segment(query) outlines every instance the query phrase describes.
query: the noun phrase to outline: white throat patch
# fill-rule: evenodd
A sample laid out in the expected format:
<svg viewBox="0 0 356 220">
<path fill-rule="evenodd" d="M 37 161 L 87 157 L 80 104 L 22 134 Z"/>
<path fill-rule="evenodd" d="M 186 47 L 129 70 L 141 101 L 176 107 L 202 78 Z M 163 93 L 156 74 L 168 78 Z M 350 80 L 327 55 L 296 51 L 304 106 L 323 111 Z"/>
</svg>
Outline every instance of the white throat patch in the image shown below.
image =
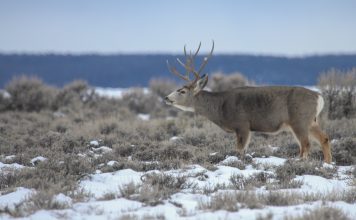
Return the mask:
<svg viewBox="0 0 356 220">
<path fill-rule="evenodd" d="M 180 109 L 184 111 L 194 112 L 194 108 L 190 107 L 183 106 L 181 105 L 173 104 L 173 106 Z"/>
</svg>

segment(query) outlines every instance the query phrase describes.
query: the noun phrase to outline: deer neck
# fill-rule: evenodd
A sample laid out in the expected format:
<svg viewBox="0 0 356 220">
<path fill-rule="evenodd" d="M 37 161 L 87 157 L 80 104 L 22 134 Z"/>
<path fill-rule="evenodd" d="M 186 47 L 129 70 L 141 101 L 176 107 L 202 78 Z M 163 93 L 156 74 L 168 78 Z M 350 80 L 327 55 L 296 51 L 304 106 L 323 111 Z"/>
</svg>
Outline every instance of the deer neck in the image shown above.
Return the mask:
<svg viewBox="0 0 356 220">
<path fill-rule="evenodd" d="M 206 117 L 212 121 L 215 122 L 220 119 L 219 118 L 219 111 L 221 104 L 222 100 L 216 93 L 205 91 L 201 91 L 195 96 L 193 106 L 196 113 Z"/>
</svg>

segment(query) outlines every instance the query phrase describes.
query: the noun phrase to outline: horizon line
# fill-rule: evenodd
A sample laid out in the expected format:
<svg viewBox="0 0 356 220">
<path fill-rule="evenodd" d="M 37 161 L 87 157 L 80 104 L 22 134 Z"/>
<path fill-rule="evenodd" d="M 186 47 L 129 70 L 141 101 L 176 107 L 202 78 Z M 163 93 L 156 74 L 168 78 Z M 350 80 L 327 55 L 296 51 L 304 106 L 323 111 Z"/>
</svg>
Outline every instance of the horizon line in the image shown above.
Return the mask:
<svg viewBox="0 0 356 220">
<path fill-rule="evenodd" d="M 175 52 L 160 52 L 162 51 L 156 52 L 152 51 L 152 52 L 137 51 L 133 52 L 100 52 L 96 51 L 90 52 L 91 51 L 85 52 L 74 52 L 52 51 L 46 51 L 42 52 L 34 51 L 29 52 L 29 51 L 0 51 L 0 55 L 28 55 L 43 56 L 47 55 L 70 56 L 109 56 L 126 55 L 130 55 L 134 56 L 137 55 L 160 55 L 179 56 L 183 56 L 183 53 Z M 270 57 L 293 58 L 304 58 L 309 57 L 332 56 L 351 56 L 356 55 L 356 51 L 352 52 L 336 52 L 316 53 L 294 54 L 286 54 L 270 53 L 236 52 L 219 52 L 212 55 L 223 56 L 245 56 L 266 57 Z M 204 54 L 197 56 L 204 56 L 205 52 Z"/>
</svg>

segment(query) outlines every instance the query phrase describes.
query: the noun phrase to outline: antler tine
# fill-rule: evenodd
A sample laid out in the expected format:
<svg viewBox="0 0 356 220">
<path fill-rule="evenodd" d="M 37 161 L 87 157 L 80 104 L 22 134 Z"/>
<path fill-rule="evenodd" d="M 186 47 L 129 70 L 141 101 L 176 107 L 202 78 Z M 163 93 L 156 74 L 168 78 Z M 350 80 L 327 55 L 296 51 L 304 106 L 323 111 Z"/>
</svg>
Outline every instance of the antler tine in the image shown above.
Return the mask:
<svg viewBox="0 0 356 220">
<path fill-rule="evenodd" d="M 199 73 L 195 70 L 194 60 L 198 53 L 199 53 L 201 46 L 201 42 L 199 42 L 199 45 L 195 53 L 194 54 L 193 56 L 191 52 L 190 53 L 189 60 L 190 66 L 189 64 L 190 68 L 190 72 L 192 72 L 194 74 L 195 78 L 192 83 L 192 84 L 196 82 L 196 81 L 201 78 L 200 77 Z"/>
<path fill-rule="evenodd" d="M 193 57 L 194 58 L 195 58 L 197 54 L 198 54 L 201 47 L 201 43 L 200 41 L 198 48 Z"/>
<path fill-rule="evenodd" d="M 184 67 L 184 68 L 188 70 L 189 69 L 191 69 L 189 67 L 178 58 L 176 58 L 176 59 L 180 65 Z"/>
<path fill-rule="evenodd" d="M 186 77 L 179 73 L 176 68 L 171 66 L 168 61 L 167 59 L 167 64 L 168 68 L 170 71 L 172 73 L 176 75 L 180 78 L 186 81 L 190 82 L 189 78 Z"/>
<path fill-rule="evenodd" d="M 182 62 L 178 57 L 177 59 L 178 63 L 186 69 L 186 75 L 189 80 L 189 72 L 195 71 L 194 70 L 191 66 L 191 63 L 189 58 L 187 58 L 187 62 L 186 64 Z"/>
<path fill-rule="evenodd" d="M 186 59 L 186 63 L 183 63 L 178 57 L 177 59 L 178 63 L 183 66 L 186 70 L 187 71 L 186 73 L 188 80 L 189 78 L 189 72 L 190 72 L 194 71 L 194 67 L 192 65 L 191 52 L 190 50 L 189 56 L 187 56 L 186 45 L 184 45 L 184 55 Z"/>
<path fill-rule="evenodd" d="M 197 73 L 198 73 L 199 76 L 202 70 L 203 70 L 205 66 L 208 62 L 210 58 L 211 57 L 214 50 L 214 41 L 212 41 L 212 48 L 208 56 L 204 57 L 203 63 L 202 64 L 199 69 Z"/>
</svg>

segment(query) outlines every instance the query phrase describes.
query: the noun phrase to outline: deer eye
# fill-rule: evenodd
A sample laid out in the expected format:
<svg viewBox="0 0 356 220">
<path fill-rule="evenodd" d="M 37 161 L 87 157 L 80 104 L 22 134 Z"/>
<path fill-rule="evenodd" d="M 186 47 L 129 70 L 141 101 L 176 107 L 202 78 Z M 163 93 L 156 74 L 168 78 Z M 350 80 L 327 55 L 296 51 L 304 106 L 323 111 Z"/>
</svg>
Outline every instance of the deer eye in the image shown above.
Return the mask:
<svg viewBox="0 0 356 220">
<path fill-rule="evenodd" d="M 178 93 L 183 94 L 187 93 L 183 90 L 182 90 Z"/>
</svg>

